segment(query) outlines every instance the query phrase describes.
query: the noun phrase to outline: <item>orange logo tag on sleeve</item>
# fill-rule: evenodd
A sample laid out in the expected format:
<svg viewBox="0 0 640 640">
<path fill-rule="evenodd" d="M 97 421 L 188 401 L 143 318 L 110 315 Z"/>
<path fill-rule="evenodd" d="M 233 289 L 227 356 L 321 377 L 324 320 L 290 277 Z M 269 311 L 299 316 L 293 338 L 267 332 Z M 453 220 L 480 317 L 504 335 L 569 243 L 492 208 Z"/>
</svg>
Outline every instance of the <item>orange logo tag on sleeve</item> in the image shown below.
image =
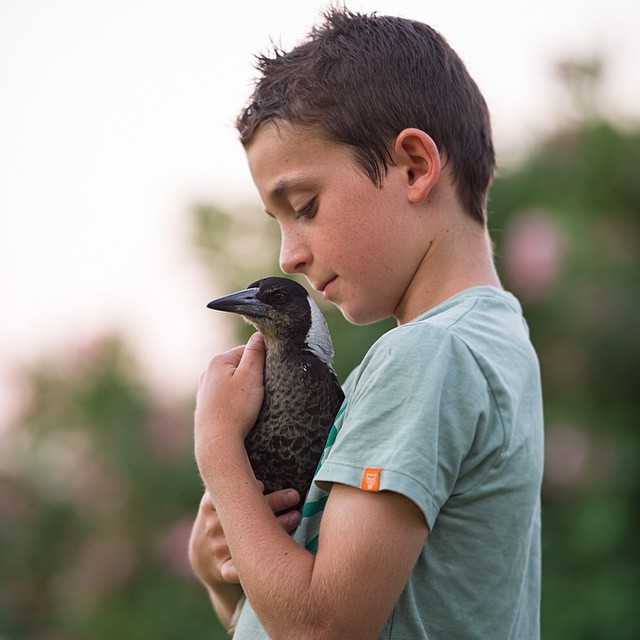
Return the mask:
<svg viewBox="0 0 640 640">
<path fill-rule="evenodd" d="M 379 486 L 381 470 L 380 468 L 365 468 L 363 474 L 361 484 L 361 489 L 365 491 L 370 491 L 375 492 L 379 491 Z"/>
</svg>

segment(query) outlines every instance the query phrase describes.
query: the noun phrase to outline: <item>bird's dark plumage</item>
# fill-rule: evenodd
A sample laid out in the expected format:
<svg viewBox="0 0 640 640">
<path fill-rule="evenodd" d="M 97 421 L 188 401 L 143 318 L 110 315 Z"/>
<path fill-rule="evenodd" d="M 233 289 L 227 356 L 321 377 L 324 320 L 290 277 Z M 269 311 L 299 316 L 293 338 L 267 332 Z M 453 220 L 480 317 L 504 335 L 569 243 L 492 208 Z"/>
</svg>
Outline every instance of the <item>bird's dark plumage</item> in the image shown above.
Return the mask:
<svg viewBox="0 0 640 640">
<path fill-rule="evenodd" d="M 268 277 L 252 283 L 247 289 L 218 299 L 208 304 L 209 308 L 240 314 L 264 335 L 266 354 L 264 373 L 265 394 L 260 412 L 255 424 L 244 441 L 256 478 L 264 483 L 266 493 L 291 486 L 300 492 L 302 503 L 310 485 L 331 427 L 344 397 L 332 366 L 333 348 L 326 322 L 319 309 L 302 285 L 290 279 L 278 277 Z"/>
</svg>

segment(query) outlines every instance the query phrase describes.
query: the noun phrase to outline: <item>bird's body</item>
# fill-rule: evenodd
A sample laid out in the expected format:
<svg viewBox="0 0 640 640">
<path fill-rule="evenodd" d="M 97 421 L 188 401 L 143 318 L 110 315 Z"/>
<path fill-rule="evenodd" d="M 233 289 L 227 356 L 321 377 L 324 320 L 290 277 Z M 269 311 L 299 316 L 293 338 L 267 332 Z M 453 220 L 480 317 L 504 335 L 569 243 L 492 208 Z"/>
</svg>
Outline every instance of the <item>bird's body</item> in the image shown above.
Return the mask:
<svg viewBox="0 0 640 640">
<path fill-rule="evenodd" d="M 246 449 L 257 479 L 265 484 L 265 493 L 288 487 L 294 488 L 300 493 L 302 502 L 308 490 L 334 420 L 344 396 L 331 364 L 333 349 L 327 326 L 323 316 L 304 288 L 293 280 L 271 277 L 257 281 L 244 290 L 208 303 L 210 308 L 234 312 L 239 314 L 261 331 L 265 339 L 264 398 L 258 418 L 245 440 Z"/>
</svg>

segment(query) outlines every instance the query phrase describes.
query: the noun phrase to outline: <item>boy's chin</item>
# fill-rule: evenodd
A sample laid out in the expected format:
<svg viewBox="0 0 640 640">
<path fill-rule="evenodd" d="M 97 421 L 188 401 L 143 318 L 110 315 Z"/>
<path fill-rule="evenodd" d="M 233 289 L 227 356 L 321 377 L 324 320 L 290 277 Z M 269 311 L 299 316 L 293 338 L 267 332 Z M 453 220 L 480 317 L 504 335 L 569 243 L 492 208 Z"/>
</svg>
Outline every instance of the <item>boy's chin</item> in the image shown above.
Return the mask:
<svg viewBox="0 0 640 640">
<path fill-rule="evenodd" d="M 352 324 L 362 326 L 369 325 L 389 318 L 392 314 L 376 314 L 371 312 L 371 310 L 357 310 L 349 309 L 349 307 L 336 304 L 345 319 Z"/>
</svg>

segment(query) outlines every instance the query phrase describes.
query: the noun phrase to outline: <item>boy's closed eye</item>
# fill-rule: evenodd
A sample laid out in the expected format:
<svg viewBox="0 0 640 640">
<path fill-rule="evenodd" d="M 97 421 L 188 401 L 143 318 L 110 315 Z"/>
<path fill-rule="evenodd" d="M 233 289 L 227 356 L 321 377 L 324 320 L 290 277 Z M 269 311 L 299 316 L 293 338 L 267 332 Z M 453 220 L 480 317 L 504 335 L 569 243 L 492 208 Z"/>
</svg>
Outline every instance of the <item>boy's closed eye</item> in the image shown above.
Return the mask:
<svg viewBox="0 0 640 640">
<path fill-rule="evenodd" d="M 310 219 L 314 217 L 316 213 L 316 198 L 312 198 L 309 202 L 300 209 L 296 210 L 295 215 L 296 219 L 305 218 Z"/>
</svg>

